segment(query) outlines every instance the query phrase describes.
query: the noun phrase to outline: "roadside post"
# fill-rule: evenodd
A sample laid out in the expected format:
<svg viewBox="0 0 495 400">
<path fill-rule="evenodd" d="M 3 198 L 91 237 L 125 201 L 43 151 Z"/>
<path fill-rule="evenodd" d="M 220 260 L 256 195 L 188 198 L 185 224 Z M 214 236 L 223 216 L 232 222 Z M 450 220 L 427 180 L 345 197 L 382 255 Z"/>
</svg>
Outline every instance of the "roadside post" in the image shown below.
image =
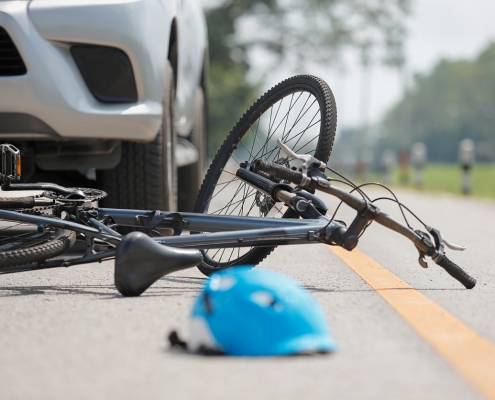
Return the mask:
<svg viewBox="0 0 495 400">
<path fill-rule="evenodd" d="M 421 142 L 417 142 L 413 144 L 411 151 L 411 159 L 414 166 L 414 183 L 417 188 L 423 188 L 424 184 L 424 167 L 426 163 L 427 159 L 427 149 L 425 144 Z"/>
<path fill-rule="evenodd" d="M 472 190 L 471 168 L 475 162 L 475 149 L 474 142 L 470 139 L 463 139 L 459 144 L 459 149 L 458 158 L 460 165 L 462 169 L 461 188 L 462 193 L 466 194 L 470 194 Z"/>
<path fill-rule="evenodd" d="M 381 161 L 381 165 L 383 173 L 383 180 L 385 184 L 390 184 L 392 181 L 392 175 L 391 177 L 392 170 L 396 163 L 396 155 L 394 151 L 392 150 L 386 150 L 382 155 Z"/>
<path fill-rule="evenodd" d="M 409 169 L 410 155 L 408 151 L 401 151 L 399 154 L 399 181 L 401 185 L 407 185 L 409 181 Z"/>
<path fill-rule="evenodd" d="M 344 160 L 344 168 L 347 174 L 353 178 L 356 176 L 358 161 L 355 153 L 352 152 L 348 154 L 347 155 Z"/>
<path fill-rule="evenodd" d="M 361 152 L 360 162 L 361 166 L 360 177 L 363 181 L 367 181 L 368 179 L 370 167 L 373 162 L 373 154 L 371 150 L 367 149 L 366 149 Z"/>
</svg>

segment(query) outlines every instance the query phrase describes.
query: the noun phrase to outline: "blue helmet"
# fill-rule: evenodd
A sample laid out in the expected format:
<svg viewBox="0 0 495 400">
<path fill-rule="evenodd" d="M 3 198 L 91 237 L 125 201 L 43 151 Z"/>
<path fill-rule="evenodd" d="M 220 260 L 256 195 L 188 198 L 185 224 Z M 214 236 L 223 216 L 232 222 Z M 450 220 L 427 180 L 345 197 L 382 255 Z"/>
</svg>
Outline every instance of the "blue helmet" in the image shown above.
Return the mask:
<svg viewBox="0 0 495 400">
<path fill-rule="evenodd" d="M 187 347 L 190 351 L 216 352 L 237 356 L 265 356 L 320 352 L 327 352 L 335 349 L 335 344 L 330 334 L 322 311 L 319 305 L 306 290 L 287 277 L 271 271 L 259 269 L 253 270 L 247 267 L 237 267 L 221 271 L 209 279 L 195 303 L 191 316 L 190 337 Z"/>
</svg>

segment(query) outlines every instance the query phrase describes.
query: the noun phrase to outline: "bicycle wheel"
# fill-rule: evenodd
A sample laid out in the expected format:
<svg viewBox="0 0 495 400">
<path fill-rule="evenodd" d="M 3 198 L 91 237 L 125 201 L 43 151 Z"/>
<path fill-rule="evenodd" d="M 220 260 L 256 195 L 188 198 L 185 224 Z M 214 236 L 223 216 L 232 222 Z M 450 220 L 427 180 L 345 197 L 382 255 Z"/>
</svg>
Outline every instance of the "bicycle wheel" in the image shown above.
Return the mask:
<svg viewBox="0 0 495 400">
<path fill-rule="evenodd" d="M 32 263 L 41 262 L 65 253 L 74 244 L 76 237 L 75 232 L 57 228 L 52 228 L 48 227 L 40 232 L 37 225 L 13 220 L 0 219 L 0 271 L 4 268 L 12 267 Z"/>
<path fill-rule="evenodd" d="M 303 75 L 290 78 L 276 85 L 255 102 L 234 127 L 215 156 L 204 180 L 197 199 L 194 211 L 198 213 L 225 215 L 297 218 L 297 214 L 280 203 L 275 204 L 271 199 L 234 176 L 241 162 L 259 159 L 271 161 L 288 167 L 299 166 L 298 161 L 286 156 L 276 144 L 278 138 L 297 153 L 311 154 L 322 161 L 327 162 L 330 155 L 334 139 L 336 126 L 336 107 L 333 95 L 327 84 L 321 79 L 307 75 Z M 209 275 L 218 270 L 236 265 L 257 264 L 272 252 L 275 247 L 251 247 L 253 248 L 213 249 L 204 252 L 204 260 L 198 267 L 204 274 Z"/>
</svg>

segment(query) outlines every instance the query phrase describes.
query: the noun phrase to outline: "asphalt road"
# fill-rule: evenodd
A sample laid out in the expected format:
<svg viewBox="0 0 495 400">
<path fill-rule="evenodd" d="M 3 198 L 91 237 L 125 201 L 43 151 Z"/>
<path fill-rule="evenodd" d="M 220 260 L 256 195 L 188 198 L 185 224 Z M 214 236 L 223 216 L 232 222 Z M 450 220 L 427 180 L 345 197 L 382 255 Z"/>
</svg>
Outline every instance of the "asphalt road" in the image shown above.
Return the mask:
<svg viewBox="0 0 495 400">
<path fill-rule="evenodd" d="M 339 346 L 338 351 L 330 355 L 271 358 L 238 358 L 194 356 L 170 351 L 164 337 L 174 328 L 187 336 L 187 319 L 195 296 L 205 279 L 199 271 L 192 269 L 165 277 L 138 298 L 122 298 L 113 287 L 113 266 L 111 262 L 60 269 L 0 276 L 0 399 L 129 399 L 133 398 L 160 399 L 212 398 L 217 399 L 302 399 L 480 399 L 480 395 L 369 286 L 326 246 L 320 244 L 278 248 L 261 266 L 289 275 L 307 288 L 322 305 L 332 333 Z M 450 241 L 469 246 L 464 253 L 449 252 L 450 257 L 479 280 L 476 288 L 468 291 L 433 264 L 425 271 L 417 263 L 417 251 L 407 240 L 378 226 L 371 226 L 360 242 L 360 249 L 478 333 L 495 343 L 495 273 L 493 267 L 495 229 L 495 202 L 436 195 L 418 195 L 412 192 L 400 192 L 401 199 L 429 224 L 440 229 Z M 394 205 L 383 202 L 383 210 L 394 210 Z M 353 215 L 345 212 L 340 215 L 343 219 Z"/>
</svg>

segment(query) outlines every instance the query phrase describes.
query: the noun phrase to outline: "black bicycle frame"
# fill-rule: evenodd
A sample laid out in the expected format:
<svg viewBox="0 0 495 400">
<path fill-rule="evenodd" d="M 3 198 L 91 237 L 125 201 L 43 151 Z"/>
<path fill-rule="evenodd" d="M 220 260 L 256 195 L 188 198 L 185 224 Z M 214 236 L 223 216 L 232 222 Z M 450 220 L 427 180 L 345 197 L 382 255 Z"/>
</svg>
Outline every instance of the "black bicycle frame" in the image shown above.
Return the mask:
<svg viewBox="0 0 495 400">
<path fill-rule="evenodd" d="M 291 244 L 299 244 L 315 242 L 315 233 L 325 227 L 330 221 L 328 217 L 322 216 L 317 219 L 281 219 L 257 217 L 249 217 L 184 213 L 180 213 L 188 231 L 210 232 L 183 236 L 170 236 L 153 238 L 159 242 L 174 247 L 205 249 L 216 248 L 248 247 L 257 246 L 271 246 Z M 98 209 L 99 217 L 108 216 L 112 217 L 118 225 L 139 226 L 135 221 L 139 218 L 150 214 L 150 211 L 111 209 Z M 341 227 L 340 224 L 332 222 L 326 231 Z"/>
<path fill-rule="evenodd" d="M 178 236 L 168 236 L 154 237 L 153 239 L 162 244 L 173 247 L 204 249 L 264 246 L 270 246 L 297 244 L 319 243 L 319 232 L 324 230 L 326 237 L 330 236 L 334 230 L 339 229 L 343 226 L 335 221 L 330 222 L 329 217 L 323 216 L 316 219 L 283 219 L 200 214 L 190 213 L 159 212 L 164 221 L 163 225 L 158 224 L 155 228 L 170 228 L 167 217 L 175 217 L 179 214 L 185 230 L 196 232 L 209 232 Z M 77 258 L 64 257 L 60 259 L 46 261 L 40 264 L 35 263 L 19 267 L 4 268 L 0 273 L 17 272 L 36 269 L 41 269 L 82 264 L 104 260 L 114 257 L 115 250 L 110 250 L 95 252 L 93 248 L 94 239 L 98 239 L 115 246 L 119 244 L 122 236 L 116 232 L 108 228 L 93 218 L 88 221 L 89 227 L 75 222 L 47 217 L 0 210 L 0 219 L 37 224 L 42 230 L 45 226 L 71 230 L 84 235 L 88 244 L 88 250 L 84 256 Z M 142 220 L 150 217 L 157 212 L 142 210 L 130 210 L 101 208 L 97 210 L 99 218 L 110 217 L 119 225 L 139 227 L 143 228 Z"/>
</svg>

